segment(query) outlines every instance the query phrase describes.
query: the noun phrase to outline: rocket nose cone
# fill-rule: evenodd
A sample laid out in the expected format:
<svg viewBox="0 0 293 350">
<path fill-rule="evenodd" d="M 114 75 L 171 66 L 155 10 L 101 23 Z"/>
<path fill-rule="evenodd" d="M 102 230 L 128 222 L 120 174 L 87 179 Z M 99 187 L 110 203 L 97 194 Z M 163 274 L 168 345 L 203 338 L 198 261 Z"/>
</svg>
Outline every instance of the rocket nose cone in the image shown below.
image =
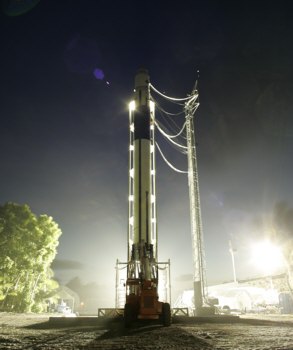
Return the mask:
<svg viewBox="0 0 293 350">
<path fill-rule="evenodd" d="M 148 71 L 144 66 L 140 66 L 138 69 L 136 74 L 142 73 L 146 73 L 144 74 L 148 75 Z"/>
<path fill-rule="evenodd" d="M 141 68 L 138 69 L 135 78 L 135 86 L 136 88 L 139 87 L 147 86 L 149 82 L 149 74 L 147 69 L 141 67 Z"/>
</svg>

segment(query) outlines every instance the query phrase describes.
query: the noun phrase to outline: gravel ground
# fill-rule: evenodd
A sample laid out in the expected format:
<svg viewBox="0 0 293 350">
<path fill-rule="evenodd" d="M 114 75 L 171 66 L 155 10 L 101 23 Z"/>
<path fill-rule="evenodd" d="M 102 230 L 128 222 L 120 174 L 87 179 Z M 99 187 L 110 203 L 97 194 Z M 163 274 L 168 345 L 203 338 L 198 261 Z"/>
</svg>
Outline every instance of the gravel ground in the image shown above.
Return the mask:
<svg viewBox="0 0 293 350">
<path fill-rule="evenodd" d="M 63 328 L 48 323 L 48 315 L 24 315 L 0 313 L 0 349 L 104 349 L 155 350 L 224 349 L 256 350 L 273 349 L 282 349 L 293 350 L 293 317 L 276 316 L 272 317 L 266 315 L 262 317 L 256 316 L 251 320 L 244 318 L 232 323 L 178 323 L 173 324 L 169 327 L 163 327 L 159 325 L 137 325 L 125 330 L 121 321 L 105 325 L 88 326 L 82 325 Z"/>
</svg>

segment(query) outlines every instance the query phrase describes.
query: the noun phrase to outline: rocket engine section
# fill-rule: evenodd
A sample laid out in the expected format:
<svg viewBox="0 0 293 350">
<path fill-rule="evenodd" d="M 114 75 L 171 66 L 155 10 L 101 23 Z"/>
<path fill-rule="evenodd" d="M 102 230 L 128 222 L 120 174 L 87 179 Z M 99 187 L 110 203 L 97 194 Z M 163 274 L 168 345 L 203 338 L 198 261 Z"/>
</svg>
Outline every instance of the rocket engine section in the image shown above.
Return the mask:
<svg viewBox="0 0 293 350">
<path fill-rule="evenodd" d="M 157 319 L 161 318 L 165 325 L 169 325 L 171 320 L 170 311 L 170 304 L 158 302 L 158 290 L 157 238 L 156 201 L 155 174 L 155 163 L 154 104 L 150 99 L 149 82 L 149 76 L 147 70 L 141 69 L 136 73 L 135 82 L 134 99 L 130 104 L 129 112 L 130 124 L 129 171 L 129 209 L 128 242 L 128 255 L 126 291 L 126 301 L 124 313 L 125 323 L 128 327 L 132 321 L 136 319 Z"/>
</svg>

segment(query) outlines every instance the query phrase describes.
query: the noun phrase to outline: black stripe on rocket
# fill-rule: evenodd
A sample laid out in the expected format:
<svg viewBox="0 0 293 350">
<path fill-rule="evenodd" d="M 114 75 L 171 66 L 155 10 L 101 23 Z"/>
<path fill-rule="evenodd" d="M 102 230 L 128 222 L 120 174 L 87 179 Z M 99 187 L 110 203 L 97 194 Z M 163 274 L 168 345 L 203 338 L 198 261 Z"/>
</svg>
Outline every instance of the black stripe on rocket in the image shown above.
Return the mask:
<svg viewBox="0 0 293 350">
<path fill-rule="evenodd" d="M 141 139 L 145 139 L 150 140 L 150 110 L 148 106 L 143 105 L 137 108 L 139 109 L 134 111 L 134 140 Z"/>
<path fill-rule="evenodd" d="M 139 186 L 139 241 L 141 241 L 142 225 L 142 217 L 141 213 L 142 207 L 142 197 L 141 178 L 143 174 L 141 170 L 142 166 L 141 141 L 139 140 L 143 139 L 150 140 L 150 110 L 148 106 L 142 105 L 137 108 L 134 112 L 134 141 L 137 140 L 139 141 L 139 180 L 138 178 Z M 147 237 L 148 240 L 148 234 Z"/>
</svg>

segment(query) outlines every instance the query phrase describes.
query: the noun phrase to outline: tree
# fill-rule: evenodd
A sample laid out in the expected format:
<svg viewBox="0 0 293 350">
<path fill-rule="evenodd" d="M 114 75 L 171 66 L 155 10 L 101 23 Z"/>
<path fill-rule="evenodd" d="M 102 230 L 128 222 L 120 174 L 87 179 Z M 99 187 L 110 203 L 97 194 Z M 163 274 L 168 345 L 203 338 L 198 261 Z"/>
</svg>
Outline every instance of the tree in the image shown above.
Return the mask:
<svg viewBox="0 0 293 350">
<path fill-rule="evenodd" d="M 53 274 L 50 266 L 55 257 L 61 231 L 58 226 L 54 221 L 52 217 L 45 215 L 36 216 L 30 209 L 28 205 L 21 205 L 9 202 L 0 207 L 0 309 L 7 311 L 23 312 L 41 310 L 41 306 L 44 299 L 54 288 L 59 287 L 52 280 Z"/>
</svg>

